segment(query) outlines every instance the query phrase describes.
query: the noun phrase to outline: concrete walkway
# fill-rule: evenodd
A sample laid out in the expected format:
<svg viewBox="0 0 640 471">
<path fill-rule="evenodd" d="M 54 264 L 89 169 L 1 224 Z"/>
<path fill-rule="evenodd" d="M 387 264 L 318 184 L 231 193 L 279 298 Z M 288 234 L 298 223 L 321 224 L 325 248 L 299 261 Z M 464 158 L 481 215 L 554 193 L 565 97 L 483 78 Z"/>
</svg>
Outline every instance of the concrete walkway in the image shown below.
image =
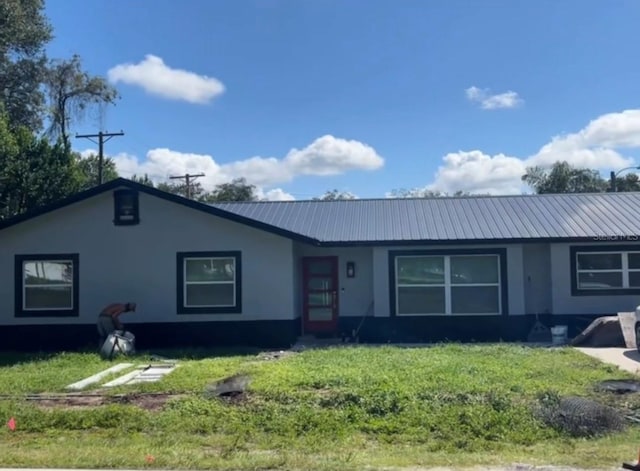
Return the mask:
<svg viewBox="0 0 640 471">
<path fill-rule="evenodd" d="M 617 366 L 621 369 L 631 373 L 640 375 L 640 354 L 637 349 L 623 348 L 602 348 L 576 347 L 577 350 L 590 356 L 598 359 L 606 363 Z"/>
</svg>

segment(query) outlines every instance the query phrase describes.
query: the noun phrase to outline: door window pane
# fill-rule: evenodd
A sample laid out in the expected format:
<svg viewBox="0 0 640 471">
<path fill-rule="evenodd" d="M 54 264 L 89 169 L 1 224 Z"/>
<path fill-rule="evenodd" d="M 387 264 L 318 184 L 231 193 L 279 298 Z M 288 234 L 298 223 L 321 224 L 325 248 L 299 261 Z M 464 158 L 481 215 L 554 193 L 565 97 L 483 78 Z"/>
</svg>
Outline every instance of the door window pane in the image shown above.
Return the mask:
<svg viewBox="0 0 640 471">
<path fill-rule="evenodd" d="M 623 285 L 623 277 L 622 272 L 587 272 L 578 274 L 578 285 L 580 289 L 598 289 L 621 288 Z"/>
<path fill-rule="evenodd" d="M 496 314 L 500 312 L 499 288 L 496 286 L 469 286 L 467 287 L 452 287 L 451 293 L 452 314 Z"/>
<path fill-rule="evenodd" d="M 189 307 L 222 306 L 231 306 L 235 305 L 234 298 L 234 283 L 217 283 L 215 284 L 188 284 L 186 287 L 186 300 L 185 305 Z"/>
<path fill-rule="evenodd" d="M 309 278 L 307 284 L 308 288 L 311 290 L 322 290 L 329 291 L 334 289 L 333 284 L 333 278 Z"/>
<path fill-rule="evenodd" d="M 583 253 L 578 255 L 577 261 L 578 261 L 578 270 L 609 270 L 622 269 L 622 254 L 618 253 L 596 254 L 591 254 Z"/>
<path fill-rule="evenodd" d="M 444 284 L 444 258 L 438 256 L 434 257 L 430 256 L 428 257 L 401 257 L 397 258 L 397 283 L 401 285 L 406 284 Z"/>
<path fill-rule="evenodd" d="M 333 262 L 330 260 L 313 260 L 309 262 L 308 268 L 309 274 L 314 275 L 331 275 L 333 272 Z"/>
<path fill-rule="evenodd" d="M 445 287 L 400 287 L 398 290 L 398 314 L 441 314 L 445 313 Z"/>
<path fill-rule="evenodd" d="M 487 256 L 452 256 L 450 260 L 451 280 L 451 284 L 481 284 L 498 283 L 499 276 L 498 269 L 498 257 L 491 255 Z"/>
<path fill-rule="evenodd" d="M 319 292 L 317 293 L 313 292 L 308 294 L 308 304 L 311 306 L 328 306 L 332 305 L 333 296 L 332 292 Z"/>
<path fill-rule="evenodd" d="M 331 307 L 318 307 L 314 308 L 309 308 L 308 315 L 309 321 L 313 322 L 322 321 L 329 321 L 333 320 L 333 311 Z"/>
</svg>

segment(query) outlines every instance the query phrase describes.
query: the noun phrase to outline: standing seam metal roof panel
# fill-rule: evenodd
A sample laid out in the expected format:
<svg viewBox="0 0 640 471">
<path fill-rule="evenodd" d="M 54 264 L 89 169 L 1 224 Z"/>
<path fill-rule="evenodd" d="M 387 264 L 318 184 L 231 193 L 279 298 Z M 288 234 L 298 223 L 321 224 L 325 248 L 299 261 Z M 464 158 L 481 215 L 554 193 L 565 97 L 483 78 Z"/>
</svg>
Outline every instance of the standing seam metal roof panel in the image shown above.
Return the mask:
<svg viewBox="0 0 640 471">
<path fill-rule="evenodd" d="M 509 239 L 566 238 L 589 238 L 640 234 L 640 192 L 627 193 L 572 194 L 427 198 L 423 199 L 390 199 L 319 201 L 215 203 L 218 208 L 324 242 L 381 242 L 477 240 L 481 241 Z"/>
</svg>

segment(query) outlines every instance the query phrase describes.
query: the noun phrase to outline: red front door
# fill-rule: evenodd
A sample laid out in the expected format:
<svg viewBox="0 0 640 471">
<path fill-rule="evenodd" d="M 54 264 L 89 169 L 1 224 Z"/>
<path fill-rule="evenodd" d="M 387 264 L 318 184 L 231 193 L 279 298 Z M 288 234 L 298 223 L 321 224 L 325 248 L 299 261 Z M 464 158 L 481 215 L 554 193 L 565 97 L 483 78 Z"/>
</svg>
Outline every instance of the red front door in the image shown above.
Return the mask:
<svg viewBox="0 0 640 471">
<path fill-rule="evenodd" d="M 307 333 L 333 332 L 337 329 L 338 311 L 338 257 L 304 257 L 303 262 L 303 308 L 304 330 Z"/>
</svg>

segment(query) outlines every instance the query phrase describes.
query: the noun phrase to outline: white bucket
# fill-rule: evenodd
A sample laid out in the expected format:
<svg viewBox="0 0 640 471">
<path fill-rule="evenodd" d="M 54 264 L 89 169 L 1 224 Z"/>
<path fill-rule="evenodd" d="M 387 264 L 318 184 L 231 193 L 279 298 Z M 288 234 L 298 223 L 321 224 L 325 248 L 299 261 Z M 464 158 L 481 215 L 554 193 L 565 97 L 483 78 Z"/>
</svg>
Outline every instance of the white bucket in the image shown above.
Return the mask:
<svg viewBox="0 0 640 471">
<path fill-rule="evenodd" d="M 563 345 L 567 343 L 568 337 L 568 326 L 564 325 L 555 326 L 551 327 L 552 343 L 554 345 Z"/>
</svg>

